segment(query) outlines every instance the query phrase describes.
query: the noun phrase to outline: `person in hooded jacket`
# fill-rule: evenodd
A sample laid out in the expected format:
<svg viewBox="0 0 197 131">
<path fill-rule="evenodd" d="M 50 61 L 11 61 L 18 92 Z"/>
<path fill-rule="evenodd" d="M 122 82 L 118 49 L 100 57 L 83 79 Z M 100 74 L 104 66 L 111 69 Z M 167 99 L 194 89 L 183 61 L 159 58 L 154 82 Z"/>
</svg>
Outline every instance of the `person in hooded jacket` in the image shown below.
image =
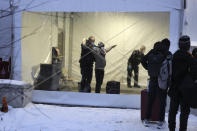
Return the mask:
<svg viewBox="0 0 197 131">
<path fill-rule="evenodd" d="M 158 128 L 162 128 L 163 125 L 165 120 L 165 111 L 166 101 L 167 91 L 159 88 L 158 81 L 158 76 L 153 76 L 150 68 L 152 68 L 152 72 L 153 70 L 154 72 L 155 68 L 151 66 L 149 60 L 152 59 L 153 59 L 151 54 L 153 54 L 155 53 L 160 55 L 160 57 L 158 58 L 161 64 L 162 64 L 163 60 L 170 54 L 169 51 L 170 43 L 169 39 L 166 43 L 166 40 L 161 42 L 156 42 L 154 45 L 153 49 L 151 50 L 143 57 L 142 62 L 143 67 L 147 70 L 148 70 L 150 78 L 148 90 L 148 103 L 146 111 L 146 115 L 145 117 L 144 124 L 147 128 L 148 127 L 150 123 L 150 119 L 152 115 L 152 110 L 153 104 L 155 100 L 157 95 L 159 96 L 160 103 L 159 107 L 160 105 L 159 117 Z"/>
<path fill-rule="evenodd" d="M 193 63 L 193 59 L 191 54 L 189 53 L 190 45 L 190 40 L 189 36 L 181 36 L 179 40 L 179 50 L 177 50 L 173 56 L 172 65 L 172 75 L 171 86 L 169 90 L 168 94 L 170 97 L 170 106 L 168 120 L 168 126 L 170 131 L 175 131 L 176 125 L 176 115 L 180 105 L 180 113 L 181 111 L 180 118 L 180 126 L 179 130 L 182 131 L 186 131 L 187 129 L 188 118 L 190 113 L 190 106 L 182 101 L 182 95 L 179 88 L 182 85 L 180 85 L 186 75 L 188 74 L 189 70 L 189 69 Z"/>
</svg>

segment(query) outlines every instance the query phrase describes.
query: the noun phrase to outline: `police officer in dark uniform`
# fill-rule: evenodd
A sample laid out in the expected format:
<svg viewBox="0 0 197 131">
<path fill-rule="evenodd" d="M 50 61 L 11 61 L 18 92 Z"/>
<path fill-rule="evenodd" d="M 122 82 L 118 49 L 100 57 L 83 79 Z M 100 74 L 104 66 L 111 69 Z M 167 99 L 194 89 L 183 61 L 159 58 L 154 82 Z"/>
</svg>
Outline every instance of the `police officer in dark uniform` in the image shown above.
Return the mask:
<svg viewBox="0 0 197 131">
<path fill-rule="evenodd" d="M 144 56 L 145 48 L 145 46 L 140 46 L 142 47 L 138 50 L 134 50 L 132 54 L 128 60 L 128 65 L 127 70 L 128 74 L 127 75 L 127 85 L 130 89 L 132 87 L 131 84 L 132 73 L 134 70 L 134 87 L 138 87 L 139 88 L 140 86 L 138 84 L 139 68 L 139 65 L 141 61 L 143 56 Z"/>
<path fill-rule="evenodd" d="M 95 59 L 94 58 L 93 49 L 91 49 L 95 46 L 94 44 L 95 40 L 94 36 L 90 36 L 85 42 L 81 44 L 81 57 L 79 61 L 80 65 L 81 73 L 82 76 L 80 84 L 80 92 L 91 92 L 91 86 L 90 86 L 92 78 L 93 68 L 93 64 Z"/>
</svg>

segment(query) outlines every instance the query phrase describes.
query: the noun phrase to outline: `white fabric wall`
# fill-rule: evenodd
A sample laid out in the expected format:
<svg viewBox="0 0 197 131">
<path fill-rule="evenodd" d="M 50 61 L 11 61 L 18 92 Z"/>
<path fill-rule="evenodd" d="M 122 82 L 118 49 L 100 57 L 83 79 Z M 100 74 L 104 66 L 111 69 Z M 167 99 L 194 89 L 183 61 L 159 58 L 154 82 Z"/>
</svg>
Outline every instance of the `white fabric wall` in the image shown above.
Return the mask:
<svg viewBox="0 0 197 131">
<path fill-rule="evenodd" d="M 56 20 L 55 13 L 39 13 L 25 12 L 23 13 L 22 22 L 22 27 L 23 25 L 22 33 L 22 37 L 26 37 L 24 40 L 23 38 L 21 43 L 22 51 L 22 78 L 23 80 L 28 82 L 32 82 L 31 71 L 32 73 L 32 67 L 39 67 L 40 63 L 50 63 L 51 61 L 51 51 L 53 46 L 57 46 L 57 42 L 58 28 L 56 22 Z"/>
<path fill-rule="evenodd" d="M 111 46 L 117 43 L 117 47 L 113 49 L 106 55 L 106 59 L 107 63 L 105 70 L 105 79 L 104 77 L 105 82 L 111 80 L 116 80 L 121 82 L 126 83 L 127 73 L 127 61 L 131 54 L 134 49 L 139 49 L 141 45 L 145 45 L 147 49 L 146 48 L 146 53 L 152 48 L 154 43 L 163 39 L 164 38 L 169 38 L 169 17 L 170 19 L 169 13 L 158 13 L 74 13 L 73 16 L 74 21 L 73 28 L 73 43 L 72 56 L 73 54 L 72 63 L 72 79 L 79 81 L 81 77 L 78 59 L 80 58 L 81 47 L 80 45 L 83 38 L 87 38 L 91 35 L 95 36 L 96 40 L 96 45 L 100 41 L 104 42 L 106 48 Z M 140 85 L 146 85 L 148 76 L 147 75 L 147 71 L 140 65 L 139 79 Z"/>
<path fill-rule="evenodd" d="M 197 12 L 197 1 L 195 0 L 187 0 L 187 7 L 184 13 L 183 31 L 183 34 L 189 35 L 191 39 L 192 43 L 193 46 L 197 46 L 197 14 L 196 16 Z"/>
</svg>

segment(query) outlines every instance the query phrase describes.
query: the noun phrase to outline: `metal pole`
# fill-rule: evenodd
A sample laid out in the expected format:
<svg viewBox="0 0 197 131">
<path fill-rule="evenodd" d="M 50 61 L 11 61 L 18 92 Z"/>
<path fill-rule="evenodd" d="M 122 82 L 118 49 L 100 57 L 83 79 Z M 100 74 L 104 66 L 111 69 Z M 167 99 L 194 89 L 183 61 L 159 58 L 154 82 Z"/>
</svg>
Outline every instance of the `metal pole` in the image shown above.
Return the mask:
<svg viewBox="0 0 197 131">
<path fill-rule="evenodd" d="M 13 79 L 14 71 L 14 55 L 13 57 L 14 53 L 14 48 L 13 50 L 14 46 L 14 36 L 15 38 L 14 33 L 14 13 L 15 11 L 14 0 L 10 0 L 10 6 L 11 20 L 11 45 L 12 43 L 11 48 L 11 70 L 10 79 Z"/>
</svg>

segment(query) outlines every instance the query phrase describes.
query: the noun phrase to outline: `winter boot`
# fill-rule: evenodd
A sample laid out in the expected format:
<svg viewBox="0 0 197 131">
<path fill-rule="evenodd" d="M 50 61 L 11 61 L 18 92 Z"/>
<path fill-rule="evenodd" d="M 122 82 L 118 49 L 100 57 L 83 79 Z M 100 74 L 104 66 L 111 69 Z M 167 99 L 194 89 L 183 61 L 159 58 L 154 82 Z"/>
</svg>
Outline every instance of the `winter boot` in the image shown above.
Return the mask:
<svg viewBox="0 0 197 131">
<path fill-rule="evenodd" d="M 159 129 L 163 129 L 165 124 L 165 122 L 163 121 L 159 121 L 157 124 L 157 128 Z"/>
<path fill-rule="evenodd" d="M 143 123 L 145 127 L 149 127 L 150 121 L 146 119 L 143 121 Z"/>
</svg>

